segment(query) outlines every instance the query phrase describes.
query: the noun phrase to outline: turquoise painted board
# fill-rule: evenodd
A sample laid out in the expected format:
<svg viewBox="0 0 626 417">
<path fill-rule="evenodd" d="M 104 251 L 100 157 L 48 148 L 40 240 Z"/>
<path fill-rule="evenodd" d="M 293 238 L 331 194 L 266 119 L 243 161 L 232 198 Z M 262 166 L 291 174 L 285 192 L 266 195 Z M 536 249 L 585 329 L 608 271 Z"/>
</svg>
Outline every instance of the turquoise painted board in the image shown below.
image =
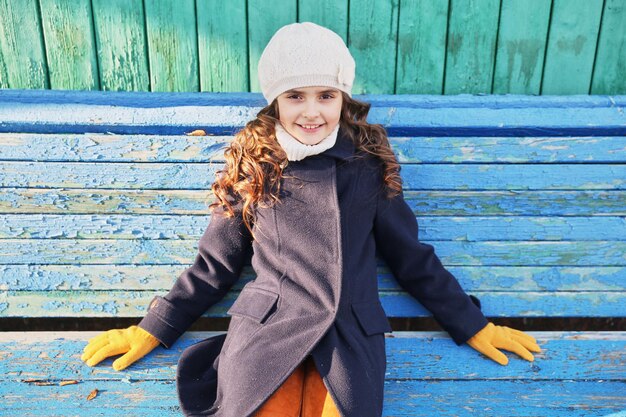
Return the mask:
<svg viewBox="0 0 626 417">
<path fill-rule="evenodd" d="M 400 1 L 374 0 L 342 1 L 284 0 L 270 3 L 259 0 L 209 1 L 140 0 L 124 1 L 2 0 L 0 4 L 0 88 L 96 89 L 122 91 L 210 91 L 214 92 L 259 91 L 256 66 L 262 50 L 273 33 L 282 25 L 298 21 L 311 21 L 327 26 L 342 36 L 357 59 L 357 77 L 354 92 L 417 94 L 492 93 L 557 94 L 625 94 L 626 88 L 624 78 L 626 38 L 624 3 L 620 0 L 472 0 Z M 560 68 L 566 71 L 567 77 L 560 77 Z"/>
<path fill-rule="evenodd" d="M 590 92 L 594 57 L 599 31 L 603 0 L 554 0 L 542 85 L 541 94 L 586 94 Z"/>
<path fill-rule="evenodd" d="M 38 3 L 33 1 L 0 0 L 0 88 L 10 88 L 15 89 L 30 88 L 45 89 L 49 88 L 48 73 Z"/>
<path fill-rule="evenodd" d="M 424 1 L 410 0 L 400 2 L 397 49 L 396 80 L 395 94 L 402 94 L 443 94 L 443 84 L 449 0 Z"/>
<path fill-rule="evenodd" d="M 179 92 L 200 90 L 198 66 L 198 46 L 196 24 L 195 4 L 194 0 L 144 0 L 150 72 L 151 91 L 166 91 Z"/>
<path fill-rule="evenodd" d="M 446 58 L 446 67 L 444 83 L 444 94 L 475 93 L 491 93 L 496 47 L 496 36 L 500 4 L 500 0 L 451 0 L 450 4 Z"/>
<path fill-rule="evenodd" d="M 609 92 L 619 93 L 626 92 L 626 3 L 622 0 L 606 0 L 604 6 L 603 14 L 597 49 L 592 82 L 591 94 L 605 94 Z"/>
<path fill-rule="evenodd" d="M 312 22 L 328 28 L 341 36 L 345 43 L 348 43 L 348 1 L 324 0 L 299 0 L 297 9 L 298 13 L 298 22 Z"/>
<path fill-rule="evenodd" d="M 40 0 L 42 23 L 47 56 L 50 85 L 51 89 L 88 90 L 100 90 L 100 85 L 92 17 L 91 1 L 86 0 Z"/>
<path fill-rule="evenodd" d="M 246 0 L 230 0 L 228 1 L 196 1 L 198 40 L 198 51 L 201 91 L 224 92 L 249 91 L 247 48 Z"/>
<path fill-rule="evenodd" d="M 297 21 L 297 0 L 278 0 L 270 2 L 262 0 L 248 0 L 248 16 L 254 17 L 248 19 L 248 44 L 250 91 L 255 92 L 261 92 L 258 79 L 258 61 L 265 47 L 273 35 L 280 27 Z M 268 103 L 263 102 L 263 106 Z"/>
<path fill-rule="evenodd" d="M 397 56 L 396 51 L 396 44 L 398 33 L 398 18 L 399 0 L 359 0 L 349 2 L 349 26 L 348 45 L 356 63 L 356 76 L 353 87 L 352 92 L 356 94 L 377 94 L 395 91 L 395 77 Z"/>
<path fill-rule="evenodd" d="M 502 0 L 499 25 L 494 78 L 492 92 L 494 94 L 531 94 L 538 95 L 540 91 L 551 6 L 552 0 Z"/>
<path fill-rule="evenodd" d="M 96 43 L 98 47 L 98 57 L 101 85 L 101 90 L 122 91 L 150 91 L 150 83 L 148 63 L 147 43 L 145 29 L 145 18 L 142 0 L 92 0 Z"/>
</svg>

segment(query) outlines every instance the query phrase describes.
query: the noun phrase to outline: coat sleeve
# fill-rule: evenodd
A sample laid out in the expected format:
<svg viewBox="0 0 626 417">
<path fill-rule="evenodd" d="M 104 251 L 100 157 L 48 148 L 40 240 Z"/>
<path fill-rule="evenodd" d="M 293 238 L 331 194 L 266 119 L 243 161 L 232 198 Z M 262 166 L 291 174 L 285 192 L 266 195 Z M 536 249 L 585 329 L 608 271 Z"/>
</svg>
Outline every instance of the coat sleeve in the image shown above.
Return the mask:
<svg viewBox="0 0 626 417">
<path fill-rule="evenodd" d="M 459 346 L 465 342 L 489 323 L 481 311 L 478 299 L 469 296 L 463 291 L 455 277 L 445 269 L 431 245 L 421 243 L 418 239 L 418 225 L 414 214 L 404 199 L 403 193 L 389 199 L 382 190 L 379 195 L 374 226 L 374 232 L 377 249 L 391 270 L 401 287 L 414 297 L 427 309 L 432 313 L 435 319 Z"/>
<path fill-rule="evenodd" d="M 157 296 L 150 303 L 147 314 L 138 325 L 156 337 L 167 349 L 210 307 L 222 299 L 239 277 L 243 266 L 250 257 L 252 238 L 240 216 L 226 217 L 222 215 L 222 211 L 218 208 L 213 212 L 208 226 L 199 241 L 198 252 L 193 265 L 182 272 L 167 295 L 163 297 Z"/>
</svg>

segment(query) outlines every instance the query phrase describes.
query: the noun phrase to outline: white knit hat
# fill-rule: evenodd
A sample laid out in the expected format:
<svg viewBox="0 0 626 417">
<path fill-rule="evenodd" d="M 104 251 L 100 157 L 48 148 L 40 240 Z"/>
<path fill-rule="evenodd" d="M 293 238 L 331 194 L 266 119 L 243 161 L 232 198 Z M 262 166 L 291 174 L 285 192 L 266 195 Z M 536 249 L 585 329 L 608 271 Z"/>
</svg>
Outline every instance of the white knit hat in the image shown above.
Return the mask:
<svg viewBox="0 0 626 417">
<path fill-rule="evenodd" d="M 294 88 L 316 86 L 325 86 L 338 89 L 345 92 L 351 97 L 351 90 L 355 75 L 355 62 L 342 38 L 331 30 L 310 22 L 288 24 L 279 29 L 270 40 L 263 52 L 258 63 L 258 74 L 261 90 L 269 105 L 279 95 L 286 91 Z"/>
</svg>

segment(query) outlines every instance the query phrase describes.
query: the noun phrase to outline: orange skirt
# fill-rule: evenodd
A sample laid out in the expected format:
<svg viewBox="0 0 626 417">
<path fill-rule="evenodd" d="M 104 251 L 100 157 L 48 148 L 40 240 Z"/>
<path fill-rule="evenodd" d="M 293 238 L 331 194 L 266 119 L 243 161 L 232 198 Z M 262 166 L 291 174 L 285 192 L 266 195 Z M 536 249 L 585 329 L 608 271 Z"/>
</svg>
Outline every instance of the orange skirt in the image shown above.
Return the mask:
<svg viewBox="0 0 626 417">
<path fill-rule="evenodd" d="M 307 358 L 268 399 L 254 415 L 254 417 L 341 417 L 330 395 L 327 390 L 311 356 Z"/>
</svg>

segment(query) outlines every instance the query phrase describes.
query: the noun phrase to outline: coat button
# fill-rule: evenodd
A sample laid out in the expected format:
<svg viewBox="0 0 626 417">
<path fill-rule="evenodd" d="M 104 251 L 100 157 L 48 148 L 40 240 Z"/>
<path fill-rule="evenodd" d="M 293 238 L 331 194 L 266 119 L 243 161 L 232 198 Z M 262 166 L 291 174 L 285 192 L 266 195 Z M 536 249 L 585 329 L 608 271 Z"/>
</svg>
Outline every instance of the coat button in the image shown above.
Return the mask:
<svg viewBox="0 0 626 417">
<path fill-rule="evenodd" d="M 150 307 L 150 309 L 156 308 L 158 305 L 158 300 L 155 299 L 151 304 Z"/>
</svg>

